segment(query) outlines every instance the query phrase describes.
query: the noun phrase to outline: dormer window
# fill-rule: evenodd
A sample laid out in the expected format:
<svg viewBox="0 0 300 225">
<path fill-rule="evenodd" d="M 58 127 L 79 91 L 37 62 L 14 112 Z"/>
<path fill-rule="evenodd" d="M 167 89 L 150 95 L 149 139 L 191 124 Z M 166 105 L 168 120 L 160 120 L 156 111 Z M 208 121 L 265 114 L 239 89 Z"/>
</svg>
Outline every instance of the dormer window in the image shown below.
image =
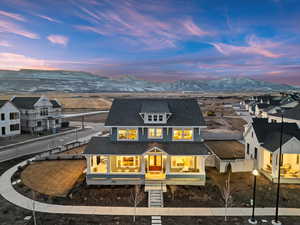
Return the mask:
<svg viewBox="0 0 300 225">
<path fill-rule="evenodd" d="M 144 120 L 144 123 L 147 124 L 159 124 L 157 123 L 162 124 L 167 123 L 168 117 L 169 119 L 169 114 L 165 114 L 151 113 L 146 113 L 142 115 L 141 115 Z"/>
<path fill-rule="evenodd" d="M 146 102 L 145 102 L 142 104 L 140 113 L 139 113 L 145 124 L 166 124 L 168 119 L 169 119 L 172 114 L 170 111 L 169 107 L 167 102 L 164 102 L 156 100 L 150 100 Z"/>
</svg>

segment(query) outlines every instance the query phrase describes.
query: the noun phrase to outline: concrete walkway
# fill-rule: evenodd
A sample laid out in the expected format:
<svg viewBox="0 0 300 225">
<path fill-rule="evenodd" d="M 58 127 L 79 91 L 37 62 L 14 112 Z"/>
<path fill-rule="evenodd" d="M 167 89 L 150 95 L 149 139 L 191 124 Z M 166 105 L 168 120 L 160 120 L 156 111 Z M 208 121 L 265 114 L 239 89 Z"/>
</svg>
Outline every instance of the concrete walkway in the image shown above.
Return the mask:
<svg viewBox="0 0 300 225">
<path fill-rule="evenodd" d="M 114 207 L 92 206 L 57 205 L 38 202 L 36 200 L 35 205 L 35 211 L 41 212 L 63 214 L 75 214 L 98 215 L 128 215 L 151 216 L 225 216 L 225 208 L 179 208 L 152 208 L 138 207 L 135 212 L 134 207 Z M 33 200 L 26 197 L 17 192 L 13 187 L 11 183 L 11 178 L 19 166 L 23 166 L 26 162 L 25 161 L 5 171 L 0 178 L 0 194 L 7 200 L 15 205 L 32 211 Z M 232 216 L 251 216 L 251 208 L 227 208 L 227 215 Z M 279 212 L 281 216 L 300 216 L 300 208 L 280 208 Z M 256 208 L 256 216 L 271 216 L 275 214 L 274 208 Z"/>
</svg>

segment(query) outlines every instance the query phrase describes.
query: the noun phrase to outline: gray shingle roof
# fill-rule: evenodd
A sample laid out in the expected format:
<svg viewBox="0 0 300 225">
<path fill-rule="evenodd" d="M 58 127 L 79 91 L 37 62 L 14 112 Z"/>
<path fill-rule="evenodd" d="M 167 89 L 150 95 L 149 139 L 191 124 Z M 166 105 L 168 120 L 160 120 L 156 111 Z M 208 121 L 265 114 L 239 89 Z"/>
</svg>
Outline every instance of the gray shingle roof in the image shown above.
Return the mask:
<svg viewBox="0 0 300 225">
<path fill-rule="evenodd" d="M 159 101 L 154 101 L 148 100 L 150 101 L 144 102 L 142 103 L 141 112 L 144 113 L 169 113 L 170 111 L 167 102 Z"/>
<path fill-rule="evenodd" d="M 205 126 L 205 122 L 200 108 L 196 100 L 194 99 L 152 99 L 143 98 L 139 99 L 115 99 L 112 105 L 107 119 L 105 123 L 106 126 L 143 126 L 144 122 L 140 115 L 143 106 L 150 105 L 154 102 L 160 106 L 164 107 L 167 105 L 172 116 L 168 120 L 166 124 L 163 124 L 163 126 Z M 162 126 L 162 124 L 153 124 L 153 126 Z"/>
<path fill-rule="evenodd" d="M 268 123 L 268 119 L 256 118 L 254 118 L 253 121 L 252 125 L 258 140 L 262 145 L 264 147 L 268 150 L 271 151 L 276 151 L 280 146 L 280 139 L 281 123 Z M 290 140 L 291 138 L 295 137 L 300 140 L 300 130 L 297 125 L 296 123 L 284 123 L 283 132 L 283 144 Z"/>
<path fill-rule="evenodd" d="M 0 100 L 0 108 L 8 101 L 6 100 Z"/>
<path fill-rule="evenodd" d="M 300 120 L 300 105 L 299 105 L 294 108 L 283 111 L 283 115 L 285 119 L 286 118 L 296 120 Z M 281 117 L 281 113 L 274 113 L 276 114 L 271 114 L 274 116 Z"/>
<path fill-rule="evenodd" d="M 171 142 L 165 143 L 159 142 L 161 143 L 155 142 L 137 142 L 131 141 L 133 142 L 124 141 L 114 142 L 108 137 L 93 137 L 84 151 L 84 154 L 99 154 L 122 155 L 131 155 L 133 154 L 140 155 L 153 148 L 157 147 L 162 150 L 171 155 L 209 155 L 209 150 L 205 144 L 201 142 Z"/>
<path fill-rule="evenodd" d="M 16 97 L 12 99 L 12 103 L 17 107 L 20 109 L 32 109 L 34 108 L 34 104 L 41 98 L 39 97 Z"/>
</svg>

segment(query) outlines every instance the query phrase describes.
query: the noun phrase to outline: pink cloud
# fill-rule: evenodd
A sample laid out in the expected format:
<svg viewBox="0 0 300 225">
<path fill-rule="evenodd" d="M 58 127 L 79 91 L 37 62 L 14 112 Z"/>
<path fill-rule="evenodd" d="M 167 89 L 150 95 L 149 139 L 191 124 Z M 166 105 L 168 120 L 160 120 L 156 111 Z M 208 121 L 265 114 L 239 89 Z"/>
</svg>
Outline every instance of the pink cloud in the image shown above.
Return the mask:
<svg viewBox="0 0 300 225">
<path fill-rule="evenodd" d="M 47 20 L 51 22 L 58 23 L 62 22 L 58 20 L 45 15 L 38 14 L 35 16 L 37 16 L 43 19 Z"/>
<path fill-rule="evenodd" d="M 187 20 L 183 22 L 183 27 L 191 34 L 197 36 L 201 36 L 208 35 L 211 33 L 203 30 L 198 26 L 191 20 Z"/>
<path fill-rule="evenodd" d="M 27 20 L 22 16 L 18 14 L 8 12 L 0 10 L 0 15 L 8 17 L 19 21 L 23 21 L 23 22 Z"/>
<path fill-rule="evenodd" d="M 211 43 L 219 52 L 225 55 L 238 54 L 249 54 L 260 55 L 269 58 L 277 58 L 281 57 L 281 55 L 273 52 L 268 49 L 277 47 L 280 43 L 277 43 L 265 40 L 261 40 L 256 37 L 252 35 L 247 41 L 248 46 L 239 46 L 221 43 Z"/>
<path fill-rule="evenodd" d="M 68 44 L 69 40 L 69 38 L 65 36 L 59 35 L 50 35 L 46 38 L 52 43 L 66 46 Z"/>
<path fill-rule="evenodd" d="M 211 33 L 202 29 L 190 19 L 186 20 L 182 22 L 178 19 L 174 19 L 172 18 L 164 20 L 155 17 L 155 15 L 145 13 L 146 8 L 142 10 L 129 2 L 122 5 L 109 2 L 109 6 L 108 9 L 98 9 L 96 8 L 90 9 L 81 5 L 77 5 L 81 12 L 77 15 L 91 24 L 92 25 L 76 25 L 75 28 L 84 31 L 88 31 L 107 36 L 115 36 L 128 41 L 129 44 L 133 44 L 138 49 L 155 50 L 167 48 L 177 48 L 177 42 L 183 40 L 193 38 L 192 36 L 203 36 Z M 130 38 L 134 41 L 129 41 Z"/>
<path fill-rule="evenodd" d="M 5 41 L 1 41 L 0 39 L 0 46 L 5 47 L 11 47 L 13 46 L 9 43 Z"/>
<path fill-rule="evenodd" d="M 38 59 L 25 56 L 25 55 L 11 53 L 7 53 L 3 52 L 5 53 L 0 53 L 0 68 L 2 69 L 17 70 L 23 68 L 30 68 L 47 69 L 52 68 L 48 66 L 45 60 Z"/>
<path fill-rule="evenodd" d="M 0 32 L 11 33 L 26 37 L 32 39 L 38 39 L 39 37 L 39 35 L 26 30 L 20 26 L 14 23 L 8 21 L 0 20 Z"/>
</svg>

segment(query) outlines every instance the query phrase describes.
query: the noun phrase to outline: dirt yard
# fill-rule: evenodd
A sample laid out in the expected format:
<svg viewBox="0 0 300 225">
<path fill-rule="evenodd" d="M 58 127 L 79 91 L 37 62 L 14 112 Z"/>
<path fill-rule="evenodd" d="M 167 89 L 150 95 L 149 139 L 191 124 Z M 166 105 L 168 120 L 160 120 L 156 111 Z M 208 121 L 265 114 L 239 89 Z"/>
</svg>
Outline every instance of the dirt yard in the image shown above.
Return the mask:
<svg viewBox="0 0 300 225">
<path fill-rule="evenodd" d="M 51 196 L 66 196 L 73 187 L 77 181 L 79 177 L 83 174 L 83 170 L 86 168 L 86 164 L 85 160 L 54 160 L 52 161 L 48 161 L 36 162 L 28 166 L 22 171 L 21 176 L 22 183 L 31 189 L 43 194 Z"/>
<path fill-rule="evenodd" d="M 87 122 L 99 123 L 103 123 L 105 122 L 108 115 L 108 113 L 101 113 L 101 114 L 86 116 L 85 115 L 84 121 Z M 82 120 L 81 117 L 76 117 L 68 119 L 70 121 L 78 121 L 80 122 Z"/>
<path fill-rule="evenodd" d="M 228 218 L 227 222 L 224 221 L 224 217 L 197 217 L 193 216 L 187 217 L 183 217 L 177 216 L 179 217 L 162 217 L 162 224 L 165 225 L 173 225 L 177 224 L 192 225 L 249 225 L 248 221 L 249 217 L 228 217 Z M 280 217 L 280 221 L 284 224 L 291 225 L 299 225 L 300 223 L 300 218 L 298 217 Z M 271 225 L 271 220 L 275 219 L 272 217 L 257 217 L 258 222 L 257 225 Z"/>
<path fill-rule="evenodd" d="M 228 179 L 228 174 L 219 174 L 216 169 L 207 169 L 207 180 L 206 185 L 202 187 L 178 186 L 173 190 L 173 195 L 170 187 L 164 197 L 166 207 L 178 207 L 179 204 L 182 207 L 224 207 L 224 203 L 221 192 L 224 190 L 224 184 L 226 179 Z M 230 181 L 232 199 L 230 206 L 235 207 L 250 207 L 250 199 L 252 199 L 252 186 L 253 176 L 249 173 L 232 173 Z M 275 205 L 277 185 L 273 184 L 262 175 L 257 178 L 257 188 L 256 203 L 258 207 L 271 207 Z M 299 195 L 300 191 L 300 185 L 286 185 L 282 184 L 281 186 L 280 207 L 292 207 L 300 208 L 300 203 Z"/>
</svg>

